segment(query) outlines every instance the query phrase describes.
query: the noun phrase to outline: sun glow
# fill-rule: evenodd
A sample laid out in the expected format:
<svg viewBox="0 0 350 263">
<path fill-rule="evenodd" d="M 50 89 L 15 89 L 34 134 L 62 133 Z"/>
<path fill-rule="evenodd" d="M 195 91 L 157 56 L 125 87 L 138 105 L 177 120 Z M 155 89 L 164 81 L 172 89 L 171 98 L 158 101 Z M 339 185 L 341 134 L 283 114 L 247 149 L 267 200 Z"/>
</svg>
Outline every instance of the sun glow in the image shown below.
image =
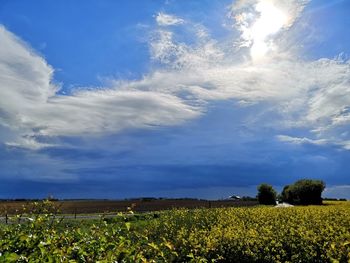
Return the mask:
<svg viewBox="0 0 350 263">
<path fill-rule="evenodd" d="M 251 13 L 242 15 L 237 19 L 246 20 L 244 21 L 238 21 L 242 26 L 241 30 L 244 31 L 242 35 L 245 41 L 249 43 L 251 56 L 254 61 L 258 60 L 262 58 L 266 55 L 269 50 L 273 49 L 273 42 L 271 36 L 277 33 L 283 28 L 288 26 L 289 20 L 288 15 L 281 9 L 277 7 L 273 0 L 259 0 L 255 7 L 255 13 Z M 247 17 L 252 23 L 246 23 Z"/>
<path fill-rule="evenodd" d="M 268 37 L 272 35 L 277 33 L 280 29 L 287 25 L 288 19 L 287 15 L 281 10 L 276 7 L 271 1 L 261 1 L 256 5 L 256 9 L 260 14 L 260 16 L 253 25 L 251 29 L 251 35 L 253 40 L 253 44 L 251 48 L 251 55 L 254 60 L 260 59 L 271 49 L 273 44 L 268 42 Z"/>
</svg>

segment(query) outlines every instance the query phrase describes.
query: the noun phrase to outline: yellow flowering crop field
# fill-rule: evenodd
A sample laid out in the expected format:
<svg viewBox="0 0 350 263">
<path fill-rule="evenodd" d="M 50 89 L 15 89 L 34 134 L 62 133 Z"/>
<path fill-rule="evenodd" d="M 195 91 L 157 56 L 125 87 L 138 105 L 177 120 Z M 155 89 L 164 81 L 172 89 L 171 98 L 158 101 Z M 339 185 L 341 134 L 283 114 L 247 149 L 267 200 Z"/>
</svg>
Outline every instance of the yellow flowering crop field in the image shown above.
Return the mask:
<svg viewBox="0 0 350 263">
<path fill-rule="evenodd" d="M 350 202 L 329 202 L 322 206 L 308 206 L 281 208 L 260 206 L 254 207 L 201 209 L 189 210 L 183 209 L 137 215 L 132 213 L 119 215 L 114 218 L 95 220 L 75 221 L 56 218 L 49 211 L 45 214 L 28 214 L 27 223 L 2 225 L 0 229 L 0 262 L 350 262 Z"/>
</svg>

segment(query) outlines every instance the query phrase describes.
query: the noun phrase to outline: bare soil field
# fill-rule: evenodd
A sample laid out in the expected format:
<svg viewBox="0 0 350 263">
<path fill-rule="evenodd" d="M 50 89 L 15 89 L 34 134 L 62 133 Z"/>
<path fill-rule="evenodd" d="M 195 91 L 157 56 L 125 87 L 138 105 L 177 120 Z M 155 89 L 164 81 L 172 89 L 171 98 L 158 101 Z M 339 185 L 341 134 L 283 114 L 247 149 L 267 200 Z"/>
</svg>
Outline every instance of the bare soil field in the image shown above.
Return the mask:
<svg viewBox="0 0 350 263">
<path fill-rule="evenodd" d="M 79 200 L 53 201 L 53 202 L 59 213 L 66 214 L 79 214 L 102 213 L 123 212 L 127 211 L 129 206 L 134 212 L 142 212 L 166 210 L 177 208 L 186 208 L 190 209 L 197 208 L 231 207 L 248 206 L 254 206 L 259 203 L 256 201 L 226 200 L 211 201 L 192 199 L 151 199 L 147 200 L 141 199 L 132 199 L 130 200 Z M 0 201 L 0 215 L 23 213 L 23 207 L 26 207 L 28 212 L 33 204 L 33 201 Z"/>
</svg>

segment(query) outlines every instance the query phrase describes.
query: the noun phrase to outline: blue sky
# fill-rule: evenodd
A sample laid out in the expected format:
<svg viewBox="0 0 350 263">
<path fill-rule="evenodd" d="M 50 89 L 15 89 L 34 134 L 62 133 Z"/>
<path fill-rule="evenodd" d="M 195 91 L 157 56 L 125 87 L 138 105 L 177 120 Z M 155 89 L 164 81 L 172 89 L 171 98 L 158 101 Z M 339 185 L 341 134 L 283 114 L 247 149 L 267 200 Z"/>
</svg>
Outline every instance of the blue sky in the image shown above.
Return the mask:
<svg viewBox="0 0 350 263">
<path fill-rule="evenodd" d="M 277 190 L 301 178 L 323 179 L 327 185 L 325 196 L 350 198 L 350 178 L 348 173 L 350 160 L 350 90 L 349 1 L 267 0 L 209 1 L 107 1 L 48 1 L 0 0 L 0 176 L 3 182 L 0 187 L 0 198 L 45 197 L 51 194 L 60 198 L 125 198 L 142 196 L 220 198 L 234 194 L 255 196 L 258 183 L 271 183 Z"/>
</svg>

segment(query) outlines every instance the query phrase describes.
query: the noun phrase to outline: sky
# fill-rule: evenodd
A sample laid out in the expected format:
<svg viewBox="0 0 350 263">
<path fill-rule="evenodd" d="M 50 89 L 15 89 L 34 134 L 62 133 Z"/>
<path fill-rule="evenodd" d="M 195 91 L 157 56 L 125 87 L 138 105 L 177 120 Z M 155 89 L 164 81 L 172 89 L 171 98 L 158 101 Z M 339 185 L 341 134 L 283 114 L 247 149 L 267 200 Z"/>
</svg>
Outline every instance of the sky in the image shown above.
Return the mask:
<svg viewBox="0 0 350 263">
<path fill-rule="evenodd" d="M 323 197 L 350 198 L 350 33 L 350 1 L 346 0 L 156 0 L 152 1 L 130 0 L 63 0 L 59 1 L 49 0 L 0 0 L 0 179 L 0 198 L 42 198 L 52 195 L 58 198 L 101 198 L 118 199 L 138 197 L 188 197 L 212 199 L 224 198 L 230 195 L 255 196 L 257 184 L 268 183 L 279 191 L 286 185 L 304 178 L 323 180 L 327 186 Z"/>
</svg>

